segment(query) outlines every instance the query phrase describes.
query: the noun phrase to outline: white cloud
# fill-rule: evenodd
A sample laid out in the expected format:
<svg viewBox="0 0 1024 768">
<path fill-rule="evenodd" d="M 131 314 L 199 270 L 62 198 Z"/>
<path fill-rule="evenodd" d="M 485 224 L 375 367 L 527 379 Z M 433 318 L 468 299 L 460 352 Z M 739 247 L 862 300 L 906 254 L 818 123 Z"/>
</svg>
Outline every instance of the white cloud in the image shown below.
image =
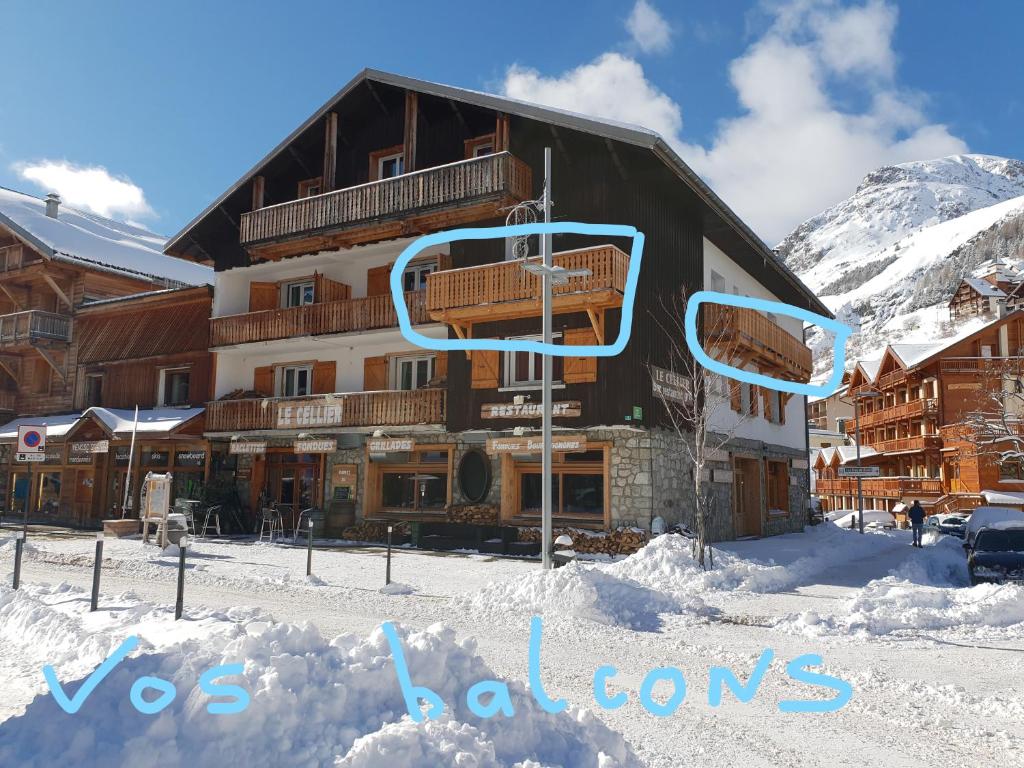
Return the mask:
<svg viewBox="0 0 1024 768">
<path fill-rule="evenodd" d="M 661 14 L 646 0 L 637 0 L 626 22 L 626 26 L 634 42 L 644 53 L 657 53 L 667 51 L 671 44 L 672 31 L 670 26 Z"/>
<path fill-rule="evenodd" d="M 146 200 L 143 190 L 126 177 L 115 176 L 102 166 L 79 166 L 66 161 L 44 160 L 37 162 L 15 164 L 14 169 L 21 178 L 33 182 L 45 193 L 57 192 L 64 203 L 106 217 L 128 220 L 153 217 L 155 213 Z"/>
<path fill-rule="evenodd" d="M 776 242 L 801 222 L 851 193 L 867 172 L 882 165 L 967 152 L 967 145 L 944 125 L 927 120 L 924 95 L 901 87 L 895 80 L 896 55 L 891 43 L 897 20 L 897 9 L 879 0 L 845 8 L 830 0 L 794 0 L 773 6 L 770 26 L 729 66 L 730 81 L 743 112 L 721 122 L 706 146 L 688 141 L 683 132 L 683 108 L 648 80 L 639 62 L 612 52 L 563 74 L 547 77 L 534 70 L 513 65 L 506 74 L 504 89 L 511 96 L 620 121 L 640 124 L 659 132 L 768 243 Z M 856 111 L 842 106 L 831 90 L 836 83 L 858 90 L 867 106 Z"/>
</svg>

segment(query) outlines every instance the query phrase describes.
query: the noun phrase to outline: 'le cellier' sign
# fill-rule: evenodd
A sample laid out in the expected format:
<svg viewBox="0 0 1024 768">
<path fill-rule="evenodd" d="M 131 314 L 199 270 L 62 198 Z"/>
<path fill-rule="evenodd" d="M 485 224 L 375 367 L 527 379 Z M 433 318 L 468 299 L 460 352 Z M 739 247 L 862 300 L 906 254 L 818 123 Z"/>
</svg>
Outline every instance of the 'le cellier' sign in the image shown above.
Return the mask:
<svg viewBox="0 0 1024 768">
<path fill-rule="evenodd" d="M 343 413 L 342 401 L 330 402 L 285 401 L 277 403 L 277 419 L 276 428 L 281 429 L 336 426 L 342 425 Z"/>
<path fill-rule="evenodd" d="M 540 453 L 543 449 L 543 435 L 522 436 L 495 438 L 488 438 L 486 444 L 486 452 L 490 454 L 517 453 Z M 571 434 L 569 435 L 554 435 L 552 439 L 552 450 L 556 452 L 582 452 L 586 450 L 586 436 L 581 434 Z"/>
<path fill-rule="evenodd" d="M 481 408 L 481 417 L 485 419 L 498 419 L 502 418 L 521 419 L 542 418 L 542 403 L 538 401 L 519 404 L 513 403 L 501 403 L 483 404 Z M 577 401 L 552 402 L 552 417 L 577 417 L 581 415 L 581 403 Z"/>
</svg>

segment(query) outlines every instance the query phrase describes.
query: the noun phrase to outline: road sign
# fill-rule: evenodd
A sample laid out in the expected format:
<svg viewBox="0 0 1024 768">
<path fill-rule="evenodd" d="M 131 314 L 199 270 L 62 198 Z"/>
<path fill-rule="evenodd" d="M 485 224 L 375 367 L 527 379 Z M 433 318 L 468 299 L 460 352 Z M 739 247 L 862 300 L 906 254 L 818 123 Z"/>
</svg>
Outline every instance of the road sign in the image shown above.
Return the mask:
<svg viewBox="0 0 1024 768">
<path fill-rule="evenodd" d="M 19 462 L 44 462 L 46 457 L 45 453 L 16 453 L 16 460 Z"/>
<path fill-rule="evenodd" d="M 880 467 L 876 466 L 839 466 L 839 477 L 880 477 Z"/>
<path fill-rule="evenodd" d="M 18 427 L 18 436 L 17 453 L 22 453 L 26 454 L 37 453 L 41 454 L 45 453 L 46 433 L 46 426 L 23 425 Z"/>
</svg>

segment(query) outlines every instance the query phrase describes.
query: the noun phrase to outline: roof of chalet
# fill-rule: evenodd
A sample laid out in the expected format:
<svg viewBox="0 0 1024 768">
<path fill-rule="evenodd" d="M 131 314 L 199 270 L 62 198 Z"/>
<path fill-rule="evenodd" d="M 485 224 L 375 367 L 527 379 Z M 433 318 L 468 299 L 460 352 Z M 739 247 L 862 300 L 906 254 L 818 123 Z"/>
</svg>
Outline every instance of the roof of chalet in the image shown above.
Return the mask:
<svg viewBox="0 0 1024 768">
<path fill-rule="evenodd" d="M 962 278 L 961 284 L 967 284 L 977 293 L 982 296 L 999 298 L 1008 295 L 1000 288 L 987 280 L 978 277 Z M 954 302 L 956 294 L 954 292 L 954 296 L 950 298 L 950 303 Z"/>
<path fill-rule="evenodd" d="M 165 238 L 139 227 L 85 212 L 63 203 L 59 206 L 57 219 L 46 216 L 46 201 L 28 194 L 0 187 L 0 223 L 47 258 L 115 272 L 137 278 L 164 280 L 183 285 L 213 284 L 213 269 L 196 263 L 162 253 Z"/>
<path fill-rule="evenodd" d="M 371 81 L 535 120 L 649 149 L 672 170 L 715 212 L 798 292 L 815 312 L 833 318 L 832 313 L 771 248 L 764 243 L 679 156 L 676 152 L 657 132 L 641 126 L 586 115 L 511 98 L 409 77 L 366 67 L 339 91 L 166 243 L 164 250 L 169 251 L 178 245 L 190 230 L 245 184 L 268 162 L 282 152 L 352 90 L 365 81 Z"/>
<path fill-rule="evenodd" d="M 874 381 L 876 377 L 882 361 L 882 357 L 877 359 L 861 360 L 857 364 L 864 372 L 868 381 Z"/>
<path fill-rule="evenodd" d="M 838 453 L 839 464 L 845 464 L 851 461 L 856 461 L 857 457 L 857 446 L 855 444 L 851 445 L 834 446 L 820 449 L 820 457 L 825 465 L 830 464 Z M 861 460 L 878 455 L 878 452 L 873 448 L 869 446 L 862 446 L 860 453 Z"/>
<path fill-rule="evenodd" d="M 907 368 L 913 367 L 921 361 L 938 351 L 949 345 L 942 343 L 928 343 L 926 344 L 890 344 L 888 347 Z"/>
<path fill-rule="evenodd" d="M 47 437 L 63 438 L 87 418 L 92 417 L 112 436 L 129 436 L 135 427 L 135 410 L 92 407 L 83 412 L 37 417 L 22 417 L 0 426 L 0 441 L 16 440 L 19 425 L 46 426 Z M 202 414 L 204 408 L 173 408 L 139 409 L 137 434 L 150 435 L 166 434 L 173 431 Z"/>
</svg>

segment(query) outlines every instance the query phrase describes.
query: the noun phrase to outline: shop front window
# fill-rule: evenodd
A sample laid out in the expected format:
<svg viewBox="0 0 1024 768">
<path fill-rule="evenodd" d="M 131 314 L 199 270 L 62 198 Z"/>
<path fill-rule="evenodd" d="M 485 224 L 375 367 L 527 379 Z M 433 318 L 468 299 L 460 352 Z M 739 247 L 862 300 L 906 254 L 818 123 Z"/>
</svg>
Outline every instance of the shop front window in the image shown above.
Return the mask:
<svg viewBox="0 0 1024 768">
<path fill-rule="evenodd" d="M 400 472 L 384 471 L 382 483 L 382 506 L 386 509 L 406 509 L 416 511 L 443 510 L 447 502 L 447 473 L 435 475 L 420 471 L 412 472 Z"/>
<path fill-rule="evenodd" d="M 57 516 L 60 512 L 60 499 L 62 483 L 61 471 L 55 472 L 44 472 L 39 477 L 39 510 L 41 514 L 49 516 Z"/>
<path fill-rule="evenodd" d="M 606 489 L 605 484 L 604 450 L 598 449 L 575 453 L 555 454 L 552 476 L 552 499 L 553 515 L 558 515 L 589 518 L 602 518 L 604 514 Z M 540 464 L 534 461 L 517 463 L 519 502 L 519 514 L 531 516 L 538 515 L 542 512 L 542 478 Z"/>
</svg>

